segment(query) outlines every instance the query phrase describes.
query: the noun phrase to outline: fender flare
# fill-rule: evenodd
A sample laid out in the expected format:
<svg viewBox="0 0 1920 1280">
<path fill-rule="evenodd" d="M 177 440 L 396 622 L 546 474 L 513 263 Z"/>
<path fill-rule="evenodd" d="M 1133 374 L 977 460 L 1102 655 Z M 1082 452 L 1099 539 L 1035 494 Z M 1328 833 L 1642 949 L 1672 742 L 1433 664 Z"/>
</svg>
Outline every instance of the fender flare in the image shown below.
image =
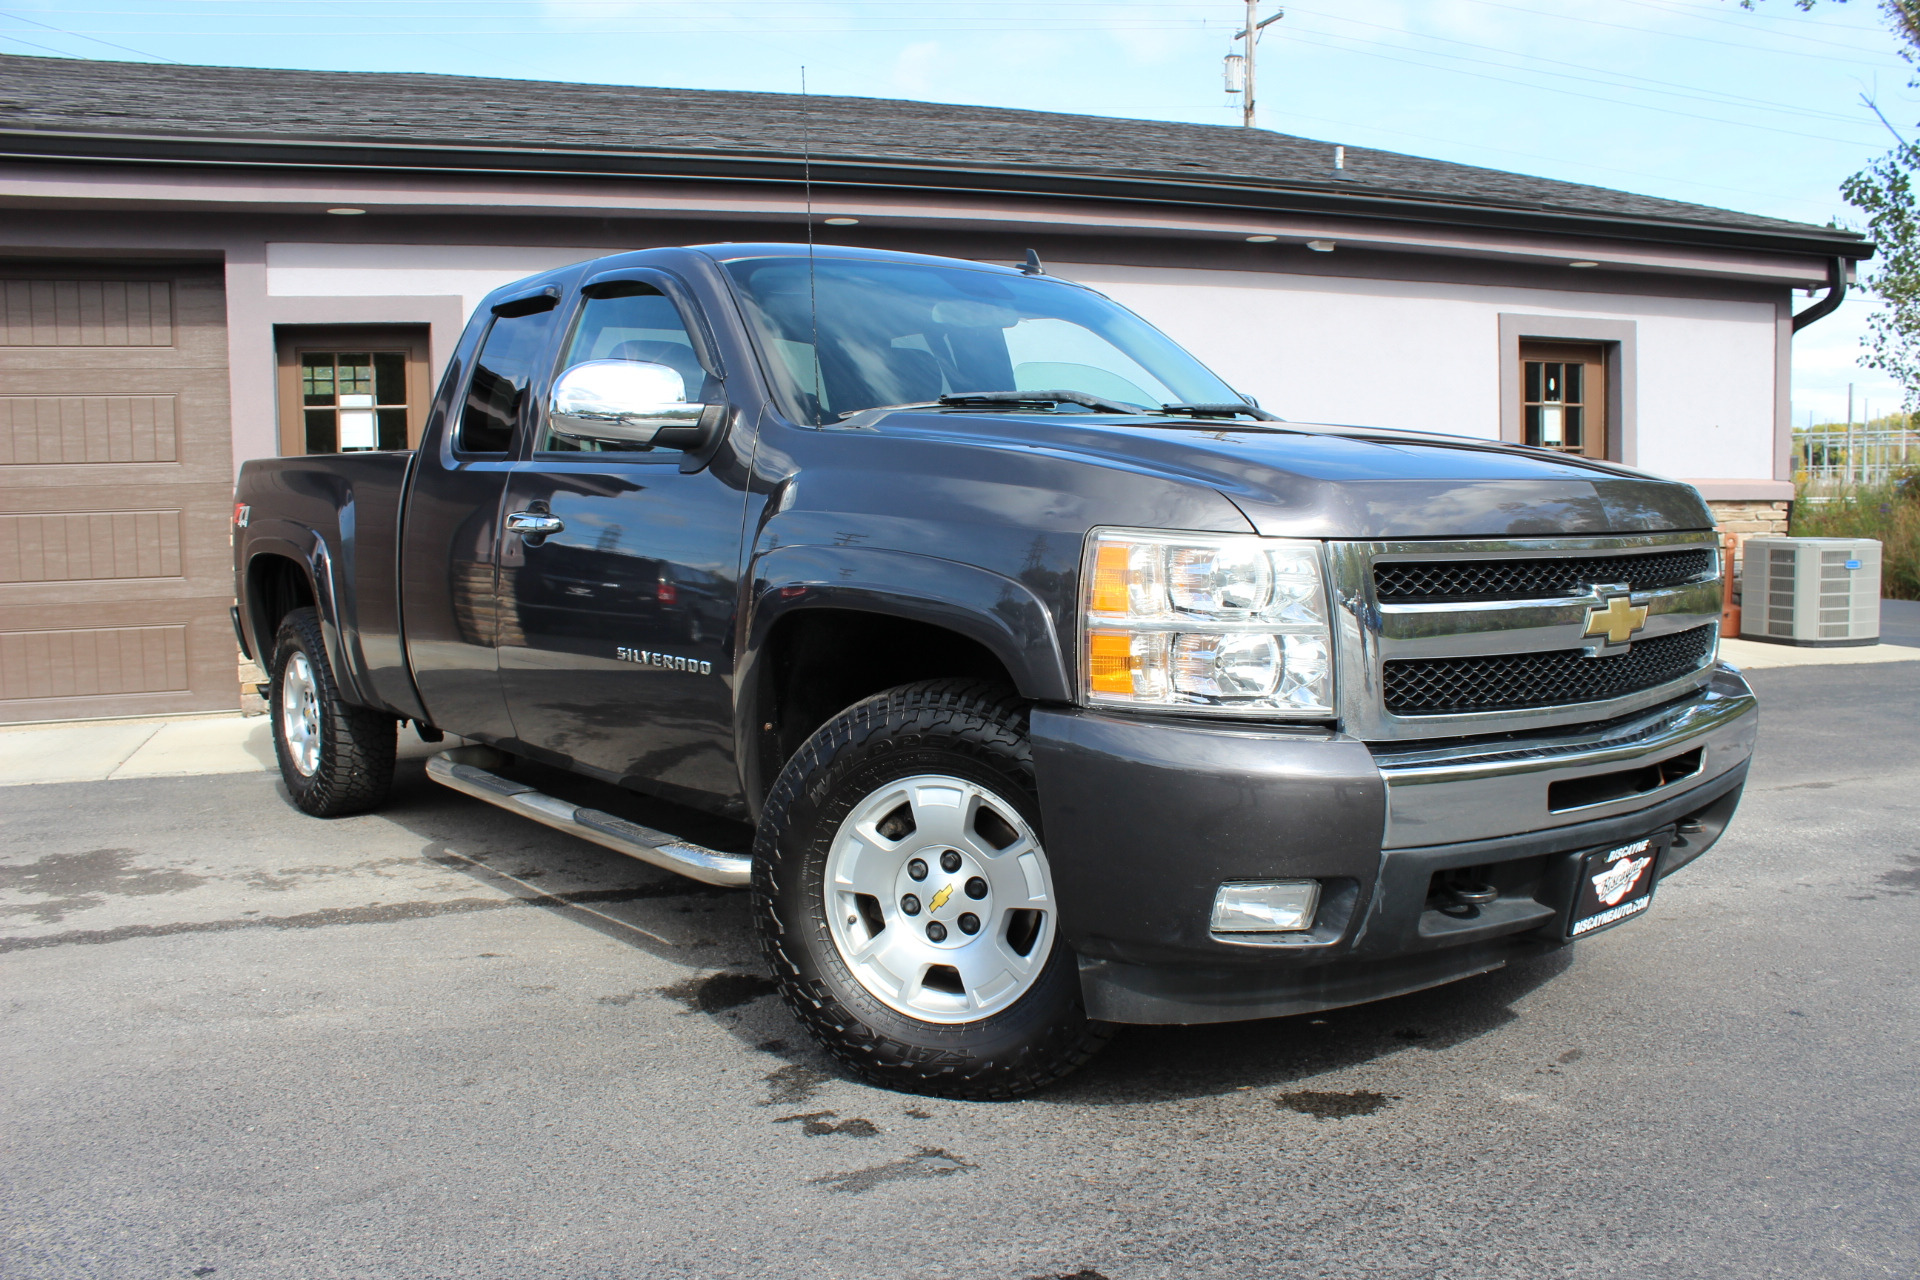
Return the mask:
<svg viewBox="0 0 1920 1280">
<path fill-rule="evenodd" d="M 935 625 L 975 640 L 993 653 L 1007 670 L 1020 694 L 1035 701 L 1071 702 L 1074 688 L 1051 611 L 1031 589 L 1015 579 L 976 566 L 915 553 L 870 548 L 809 545 L 778 548 L 756 557 L 750 572 L 751 609 L 741 675 L 744 681 L 777 622 L 802 609 L 831 608 L 881 614 Z"/>
<path fill-rule="evenodd" d="M 367 697 L 347 658 L 347 646 L 342 631 L 331 552 L 321 532 L 294 526 L 286 531 L 290 537 L 270 528 L 248 539 L 245 578 L 249 594 L 245 616 L 257 652 L 269 663 L 272 657 L 272 635 L 264 630 L 258 602 L 251 597 L 253 563 L 265 555 L 291 561 L 304 571 L 319 617 L 327 659 L 337 687 L 355 705 L 376 706 Z"/>
<path fill-rule="evenodd" d="M 774 779 L 762 776 L 757 727 L 761 718 L 761 662 L 774 627 L 783 619 L 805 610 L 835 609 L 872 613 L 935 625 L 980 643 L 1002 663 L 1023 696 L 1043 702 L 1071 702 L 1073 688 L 1052 615 L 1042 600 L 1023 583 L 985 569 L 935 557 L 870 548 L 808 545 L 774 549 L 756 557 L 747 576 L 748 611 L 735 672 L 735 746 L 749 811 L 757 821 L 762 797 Z"/>
</svg>

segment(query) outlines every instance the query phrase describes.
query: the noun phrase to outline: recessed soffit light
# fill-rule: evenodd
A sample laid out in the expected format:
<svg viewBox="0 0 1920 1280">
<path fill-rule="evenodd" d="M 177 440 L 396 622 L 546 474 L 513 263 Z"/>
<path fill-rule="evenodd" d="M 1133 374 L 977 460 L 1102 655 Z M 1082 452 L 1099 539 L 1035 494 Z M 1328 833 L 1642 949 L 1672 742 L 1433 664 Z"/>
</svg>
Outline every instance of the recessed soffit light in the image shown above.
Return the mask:
<svg viewBox="0 0 1920 1280">
<path fill-rule="evenodd" d="M 353 207 L 334 207 L 327 210 L 329 214 L 345 216 L 363 215 L 366 211 L 365 209 Z"/>
<path fill-rule="evenodd" d="M 857 225 L 860 220 L 852 217 L 829 217 L 824 220 L 824 224 L 832 226 L 848 226 Z"/>
<path fill-rule="evenodd" d="M 1276 241 L 1279 237 L 1272 235 L 1250 235 L 1245 237 L 1246 242 L 1251 243 L 1260 244 L 1271 243 Z"/>
<path fill-rule="evenodd" d="M 1597 261 L 1587 260 L 1572 261 L 1567 264 L 1570 268 L 1583 269 L 1595 268 L 1600 265 Z"/>
</svg>

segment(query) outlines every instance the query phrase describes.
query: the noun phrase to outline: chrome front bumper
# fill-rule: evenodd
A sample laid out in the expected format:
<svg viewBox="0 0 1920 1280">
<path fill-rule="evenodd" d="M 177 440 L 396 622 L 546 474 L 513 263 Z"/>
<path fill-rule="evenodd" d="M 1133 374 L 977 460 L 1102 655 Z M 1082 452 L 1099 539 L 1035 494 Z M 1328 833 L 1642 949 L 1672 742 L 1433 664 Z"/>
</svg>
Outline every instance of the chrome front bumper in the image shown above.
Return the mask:
<svg viewBox="0 0 1920 1280">
<path fill-rule="evenodd" d="M 1720 663 L 1702 688 L 1683 700 L 1593 729 L 1525 735 L 1424 749 L 1399 749 L 1399 744 L 1379 744 L 1374 759 L 1387 785 L 1386 849 L 1441 845 L 1543 830 L 1627 814 L 1709 784 L 1751 758 L 1757 725 L 1757 701 L 1735 668 Z"/>
</svg>

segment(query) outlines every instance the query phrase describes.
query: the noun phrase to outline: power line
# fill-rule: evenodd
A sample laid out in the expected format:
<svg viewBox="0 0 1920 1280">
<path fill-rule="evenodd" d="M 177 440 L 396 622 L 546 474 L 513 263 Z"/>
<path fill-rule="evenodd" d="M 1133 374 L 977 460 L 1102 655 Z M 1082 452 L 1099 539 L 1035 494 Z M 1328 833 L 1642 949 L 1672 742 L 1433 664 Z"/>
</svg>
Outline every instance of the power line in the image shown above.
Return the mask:
<svg viewBox="0 0 1920 1280">
<path fill-rule="evenodd" d="M 73 56 L 69 52 L 22 39 L 9 33 L 0 36 L 5 40 L 64 58 L 69 58 Z"/>
<path fill-rule="evenodd" d="M 99 39 L 90 35 L 66 30 L 19 14 L 11 10 L 0 10 L 5 15 L 14 19 L 76 38 L 88 40 L 109 47 L 178 65 L 177 60 Z"/>
<path fill-rule="evenodd" d="M 1860 61 L 1856 59 L 1837 59 L 1832 56 L 1808 53 L 1803 50 L 1787 50 L 1676 32 L 1655 31 L 1651 28 L 1563 14 L 1549 13 L 1495 0 L 1465 0 L 1469 3 L 1543 18 L 1628 31 L 1643 36 L 1652 36 L 1664 39 L 1682 39 L 1728 47 L 1745 48 L 1797 57 L 1809 57 L 1840 61 Z M 1872 51 L 1856 45 L 1825 41 L 1802 35 L 1790 37 L 1801 42 L 1807 41 L 1847 50 L 1854 53 L 1871 55 Z M 1680 14 L 1657 6 L 1644 6 L 1680 16 L 1697 17 L 1705 20 L 1705 15 Z M 1753 34 L 1768 35 L 1763 30 Z M 1634 4 L 1637 0 L 1622 0 Z M 1862 61 L 1861 65 L 1873 65 Z"/>
<path fill-rule="evenodd" d="M 1566 155 L 1552 156 L 1518 150 L 1465 139 L 1425 134 L 1392 126 L 1381 126 L 1289 111 L 1289 119 L 1315 121 L 1349 130 L 1378 132 L 1425 141 L 1558 164 L 1567 163 Z M 1579 162 L 1582 168 L 1664 183 L 1671 180 L 1671 175 L 1653 174 L 1583 161 Z M 1780 199 L 1778 192 L 1765 192 L 1688 179 L 1690 186 L 1771 200 Z M 1793 202 L 1812 208 L 1813 202 L 1796 200 Z M 1347 146 L 1359 145 L 1349 140 Z M 1547 179 L 1553 181 L 1570 181 L 1563 179 Z"/>
<path fill-rule="evenodd" d="M 1454 75 L 1466 76 L 1605 103 L 1609 105 L 1661 112 L 1667 115 L 1701 120 L 1713 123 L 1754 129 L 1766 132 L 1846 145 L 1861 145 L 1859 140 L 1820 135 L 1747 121 L 1733 120 L 1583 92 L 1550 84 L 1543 84 L 1430 63 L 1368 49 L 1358 49 L 1316 40 L 1295 32 L 1290 38 L 1290 43 L 1306 43 L 1341 52 L 1376 58 Z"/>
<path fill-rule="evenodd" d="M 1569 68 L 1614 78 L 1568 77 L 1592 83 L 1644 92 L 1655 92 L 1730 105 L 1826 119 L 1844 123 L 1856 123 L 1856 117 L 1847 114 L 1781 106 L 1765 101 L 1624 73 L 1609 73 L 1603 69 L 1527 54 L 1521 54 L 1491 46 L 1349 18 L 1341 15 L 1308 10 L 1295 6 L 1294 12 L 1387 31 L 1396 31 L 1418 38 L 1527 59 L 1529 63 Z M 1522 71 L 1530 69 L 1434 50 L 1431 55 Z M 1639 81 L 1646 89 L 1623 81 Z"/>
</svg>

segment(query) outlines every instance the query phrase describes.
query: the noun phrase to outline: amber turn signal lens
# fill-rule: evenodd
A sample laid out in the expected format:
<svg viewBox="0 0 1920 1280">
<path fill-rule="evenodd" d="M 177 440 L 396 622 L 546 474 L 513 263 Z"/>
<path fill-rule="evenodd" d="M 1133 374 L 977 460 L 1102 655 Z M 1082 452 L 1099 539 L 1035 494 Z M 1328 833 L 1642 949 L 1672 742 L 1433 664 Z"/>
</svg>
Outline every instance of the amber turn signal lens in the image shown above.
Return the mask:
<svg viewBox="0 0 1920 1280">
<path fill-rule="evenodd" d="M 1129 575 L 1130 545 L 1122 543 L 1102 543 L 1097 547 L 1091 605 L 1093 612 L 1105 614 L 1126 614 L 1129 608 Z"/>
<path fill-rule="evenodd" d="M 1132 668 L 1132 639 L 1130 634 L 1119 632 L 1092 632 L 1089 637 L 1089 673 L 1091 688 L 1094 692 L 1130 695 L 1134 692 Z"/>
</svg>

